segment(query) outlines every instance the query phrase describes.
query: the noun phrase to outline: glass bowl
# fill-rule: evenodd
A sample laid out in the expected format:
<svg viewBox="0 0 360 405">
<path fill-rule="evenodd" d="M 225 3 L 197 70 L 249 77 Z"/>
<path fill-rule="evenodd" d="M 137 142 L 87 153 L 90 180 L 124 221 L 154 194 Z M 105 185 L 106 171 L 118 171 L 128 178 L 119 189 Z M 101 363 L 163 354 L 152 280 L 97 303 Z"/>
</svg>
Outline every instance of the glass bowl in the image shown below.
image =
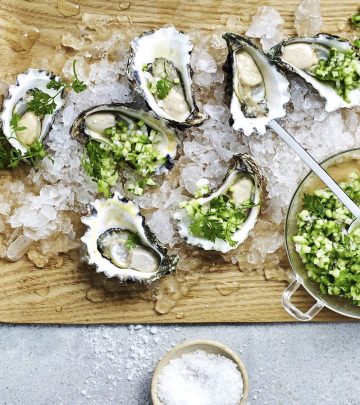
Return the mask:
<svg viewBox="0 0 360 405">
<path fill-rule="evenodd" d="M 286 311 L 299 320 L 306 321 L 311 319 L 325 306 L 330 309 L 347 317 L 360 318 L 360 306 L 356 306 L 352 301 L 346 298 L 324 294 L 320 290 L 319 284 L 308 277 L 306 268 L 296 250 L 292 237 L 297 234 L 296 216 L 302 209 L 302 198 L 305 193 L 310 193 L 317 188 L 326 188 L 325 184 L 311 171 L 302 181 L 293 195 L 287 214 L 285 226 L 285 242 L 287 254 L 293 271 L 295 274 L 295 279 L 283 293 L 282 302 Z M 360 175 L 360 148 L 345 151 L 332 156 L 323 161 L 320 165 L 333 177 L 335 181 L 339 182 L 347 180 L 350 173 L 355 171 Z M 291 301 L 291 296 L 301 285 L 316 299 L 316 304 L 305 313 L 298 309 Z"/>
</svg>

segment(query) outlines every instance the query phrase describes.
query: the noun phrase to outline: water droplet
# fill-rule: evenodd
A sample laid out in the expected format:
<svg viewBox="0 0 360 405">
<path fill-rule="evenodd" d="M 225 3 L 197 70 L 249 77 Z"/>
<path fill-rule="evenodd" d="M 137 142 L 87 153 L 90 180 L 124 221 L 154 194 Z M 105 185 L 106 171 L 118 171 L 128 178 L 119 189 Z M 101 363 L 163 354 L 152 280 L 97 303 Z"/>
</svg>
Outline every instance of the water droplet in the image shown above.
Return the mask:
<svg viewBox="0 0 360 405">
<path fill-rule="evenodd" d="M 175 318 L 178 319 L 183 319 L 184 317 L 184 312 L 179 312 L 175 314 Z"/>
<path fill-rule="evenodd" d="M 186 278 L 185 276 L 186 281 L 191 282 L 198 282 L 200 280 L 201 276 L 201 274 L 199 273 L 193 272 L 190 274 L 186 275 Z"/>
<path fill-rule="evenodd" d="M 126 10 L 130 8 L 130 3 L 128 2 L 120 2 L 119 5 L 119 9 L 122 10 Z"/>
<path fill-rule="evenodd" d="M 221 295 L 226 296 L 230 295 L 231 294 L 236 291 L 238 291 L 240 287 L 238 282 L 234 281 L 235 282 L 224 282 L 216 285 L 216 289 Z"/>
<path fill-rule="evenodd" d="M 63 309 L 64 308 L 60 305 L 59 305 L 55 307 L 56 312 L 61 312 Z"/>
<path fill-rule="evenodd" d="M 131 17 L 126 15 L 120 15 L 116 17 L 116 21 L 120 23 L 130 23 L 128 22 L 132 23 Z"/>
<path fill-rule="evenodd" d="M 176 303 L 177 302 L 173 300 L 168 297 L 164 296 L 164 297 L 159 298 L 158 297 L 154 310 L 160 314 L 167 314 L 171 309 L 175 307 Z"/>
<path fill-rule="evenodd" d="M 60 268 L 62 267 L 64 262 L 64 259 L 61 255 L 57 260 L 55 264 L 55 268 Z"/>
<path fill-rule="evenodd" d="M 342 21 L 337 24 L 337 28 L 341 31 L 347 31 L 349 27 L 348 21 Z"/>
<path fill-rule="evenodd" d="M 36 295 L 43 297 L 47 296 L 49 292 L 50 288 L 49 286 L 47 286 L 37 289 L 34 291 Z"/>
<path fill-rule="evenodd" d="M 105 300 L 106 296 L 105 290 L 102 288 L 92 288 L 86 291 L 86 297 L 89 301 L 94 302 L 101 302 Z"/>
<path fill-rule="evenodd" d="M 58 0 L 57 4 L 57 8 L 60 14 L 61 14 L 66 17 L 70 17 L 78 15 L 80 12 L 80 5 L 71 1 L 67 0 Z"/>
<path fill-rule="evenodd" d="M 9 45 L 13 50 L 17 52 L 26 51 L 30 51 L 33 46 L 40 35 L 40 31 L 36 27 L 27 25 L 15 17 L 11 16 L 12 17 L 0 18 L 0 31 L 1 37 L 7 41 Z"/>
</svg>

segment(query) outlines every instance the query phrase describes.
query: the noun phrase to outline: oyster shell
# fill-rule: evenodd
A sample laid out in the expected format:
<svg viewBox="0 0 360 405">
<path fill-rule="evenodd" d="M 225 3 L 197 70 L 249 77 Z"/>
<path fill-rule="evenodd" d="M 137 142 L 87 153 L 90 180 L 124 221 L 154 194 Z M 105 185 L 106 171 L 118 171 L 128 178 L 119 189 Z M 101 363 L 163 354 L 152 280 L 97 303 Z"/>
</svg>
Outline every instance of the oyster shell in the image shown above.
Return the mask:
<svg viewBox="0 0 360 405">
<path fill-rule="evenodd" d="M 213 250 L 225 253 L 238 247 L 248 236 L 255 225 L 260 211 L 260 203 L 262 191 L 262 176 L 253 159 L 248 155 L 235 155 L 233 164 L 224 180 L 223 184 L 217 189 L 205 196 L 190 201 L 196 202 L 202 206 L 207 205 L 216 197 L 223 195 L 228 196 L 235 206 L 239 207 L 246 202 L 251 202 L 253 206 L 246 210 L 246 218 L 239 228 L 232 234 L 231 239 L 237 243 L 232 246 L 225 240 L 217 238 L 213 241 L 192 235 L 190 231 L 192 220 L 185 208 L 175 213 L 175 217 L 178 221 L 178 227 L 180 235 L 190 244 L 201 247 L 206 250 Z"/>
<path fill-rule="evenodd" d="M 28 69 L 25 73 L 18 75 L 16 84 L 9 87 L 8 96 L 4 101 L 0 119 L 2 123 L 2 129 L 10 144 L 24 155 L 32 144 L 37 140 L 43 140 L 49 132 L 56 114 L 60 110 L 64 104 L 63 92 L 53 89 L 47 89 L 48 83 L 53 79 L 60 81 L 60 78 L 45 70 L 35 69 Z M 53 113 L 39 116 L 32 112 L 27 111 L 27 104 L 31 97 L 31 93 L 33 89 L 38 89 L 52 97 L 56 96 L 54 99 L 56 107 Z M 17 126 L 23 129 L 16 132 L 12 129 L 11 120 L 15 112 L 21 116 Z"/>
<path fill-rule="evenodd" d="M 167 127 L 163 121 L 154 117 L 153 115 L 142 110 L 137 110 L 122 104 L 113 104 L 109 105 L 103 104 L 89 109 L 81 113 L 72 125 L 71 132 L 72 136 L 81 141 L 84 141 L 88 137 L 100 142 L 111 143 L 111 139 L 104 132 L 106 129 L 114 127 L 119 122 L 125 122 L 129 127 L 135 123 L 142 121 L 148 128 L 148 133 L 152 130 L 156 131 L 153 143 L 157 145 L 157 149 L 166 159 L 166 163 L 159 166 L 156 173 L 159 174 L 172 168 L 177 148 L 177 138 L 175 132 L 171 129 Z"/>
<path fill-rule="evenodd" d="M 204 114 L 200 113 L 193 98 L 190 59 L 193 46 L 186 35 L 178 31 L 173 26 L 143 33 L 131 41 L 131 53 L 128 65 L 128 75 L 131 81 L 135 84 L 136 88 L 156 115 L 182 127 L 199 125 L 208 117 Z"/>
<path fill-rule="evenodd" d="M 306 37 L 292 38 L 282 42 L 270 49 L 269 56 L 272 60 L 288 70 L 297 74 L 314 87 L 326 101 L 325 110 L 329 112 L 345 107 L 349 108 L 356 105 L 360 105 L 360 89 L 351 90 L 349 95 L 350 103 L 346 102 L 336 91 L 331 85 L 323 81 L 321 81 L 311 74 L 310 68 L 318 63 L 319 59 L 327 58 L 331 47 L 341 51 L 345 51 L 354 49 L 348 41 L 332 35 L 326 34 L 319 34 L 313 37 Z"/>
<path fill-rule="evenodd" d="M 146 225 L 144 219 L 140 214 L 139 207 L 116 192 L 111 199 L 99 199 L 90 204 L 91 214 L 80 219 L 88 228 L 81 240 L 86 246 L 88 263 L 95 266 L 97 272 L 103 273 L 108 277 L 118 277 L 121 281 L 132 280 L 151 282 L 175 270 L 178 260 L 178 256 L 170 256 Z"/>
<path fill-rule="evenodd" d="M 278 71 L 276 64 L 272 63 L 265 54 L 248 39 L 248 38 L 231 33 L 223 34 L 228 46 L 228 59 L 223 69 L 228 72 L 228 86 L 227 91 L 231 96 L 230 105 L 230 109 L 232 116 L 232 125 L 234 129 L 243 131 L 245 135 L 249 135 L 255 131 L 261 134 L 265 133 L 267 124 L 273 119 L 281 117 L 285 115 L 284 105 L 289 101 L 290 97 L 288 89 L 288 82 L 284 75 Z"/>
</svg>

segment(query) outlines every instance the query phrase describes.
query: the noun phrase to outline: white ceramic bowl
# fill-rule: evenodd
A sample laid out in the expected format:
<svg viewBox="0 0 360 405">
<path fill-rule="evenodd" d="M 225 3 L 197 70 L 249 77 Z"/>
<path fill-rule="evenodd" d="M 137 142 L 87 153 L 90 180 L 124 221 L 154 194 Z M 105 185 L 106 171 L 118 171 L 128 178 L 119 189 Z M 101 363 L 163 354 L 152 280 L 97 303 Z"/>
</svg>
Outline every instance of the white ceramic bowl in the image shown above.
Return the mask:
<svg viewBox="0 0 360 405">
<path fill-rule="evenodd" d="M 219 354 L 232 360 L 237 366 L 242 375 L 243 383 L 243 396 L 238 405 L 245 405 L 248 394 L 248 377 L 246 369 L 239 356 L 227 347 L 215 341 L 203 340 L 195 340 L 186 342 L 177 346 L 173 349 L 165 354 L 156 367 L 153 376 L 151 384 L 151 394 L 153 405 L 163 405 L 160 401 L 157 395 L 157 385 L 159 376 L 162 370 L 169 362 L 171 360 L 179 357 L 186 353 L 198 350 L 202 350 L 210 353 Z"/>
</svg>

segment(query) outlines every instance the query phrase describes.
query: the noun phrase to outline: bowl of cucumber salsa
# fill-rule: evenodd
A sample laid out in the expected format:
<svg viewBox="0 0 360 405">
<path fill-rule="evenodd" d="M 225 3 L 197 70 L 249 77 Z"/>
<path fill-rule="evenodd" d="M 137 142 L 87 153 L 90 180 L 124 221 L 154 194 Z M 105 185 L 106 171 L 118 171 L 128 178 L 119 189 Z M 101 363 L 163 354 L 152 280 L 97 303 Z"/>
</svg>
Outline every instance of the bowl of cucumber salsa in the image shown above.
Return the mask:
<svg viewBox="0 0 360 405">
<path fill-rule="evenodd" d="M 349 231 L 349 227 L 355 218 L 337 198 L 312 171 L 301 182 L 292 199 L 287 214 L 285 229 L 285 238 L 286 248 L 290 263 L 294 272 L 294 280 L 284 292 L 282 301 L 286 310 L 297 319 L 305 321 L 312 319 L 324 306 L 334 311 L 349 317 L 360 318 L 360 228 Z M 360 206 L 360 149 L 351 149 L 337 154 L 324 160 L 321 164 L 356 204 Z M 291 297 L 301 285 L 315 298 L 316 304 L 306 312 L 301 311 L 291 301 Z"/>
</svg>

